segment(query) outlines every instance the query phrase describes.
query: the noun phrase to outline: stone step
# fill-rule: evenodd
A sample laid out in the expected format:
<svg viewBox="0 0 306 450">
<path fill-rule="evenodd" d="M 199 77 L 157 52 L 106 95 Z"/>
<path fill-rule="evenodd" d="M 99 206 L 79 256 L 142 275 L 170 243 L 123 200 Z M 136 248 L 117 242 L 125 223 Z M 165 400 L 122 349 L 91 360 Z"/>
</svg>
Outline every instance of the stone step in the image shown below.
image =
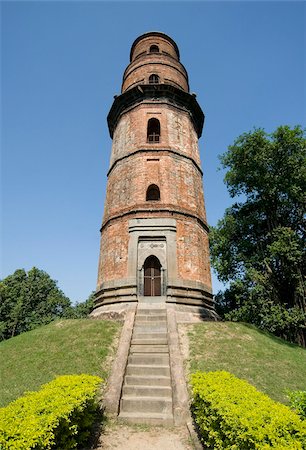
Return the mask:
<svg viewBox="0 0 306 450">
<path fill-rule="evenodd" d="M 136 324 L 141 323 L 151 323 L 151 322 L 155 323 L 160 323 L 164 324 L 165 323 L 167 319 L 166 316 L 149 316 L 143 315 L 139 316 L 140 315 L 136 316 L 135 322 Z"/>
<path fill-rule="evenodd" d="M 125 384 L 123 388 L 123 395 L 137 397 L 141 396 L 142 397 L 159 397 L 172 398 L 172 390 L 170 386 L 154 386 L 138 385 L 134 386 Z"/>
<path fill-rule="evenodd" d="M 125 385 L 138 386 L 138 385 L 143 386 L 155 386 L 153 387 L 162 386 L 166 386 L 170 387 L 171 385 L 171 380 L 170 376 L 155 375 L 138 376 L 140 375 L 126 375 L 125 378 Z"/>
<path fill-rule="evenodd" d="M 120 412 L 118 417 L 120 421 L 121 420 L 125 422 L 141 424 L 159 425 L 172 426 L 174 422 L 173 421 L 173 414 L 148 413 L 141 412 L 141 414 L 137 413 L 127 412 Z"/>
<path fill-rule="evenodd" d="M 144 397 L 140 396 L 136 397 L 131 396 L 123 395 L 121 399 L 121 412 L 133 412 L 138 413 L 142 412 L 151 413 L 155 413 L 172 414 L 172 398 L 156 397 Z"/>
<path fill-rule="evenodd" d="M 148 340 L 153 340 L 151 339 L 158 340 L 167 340 L 167 333 L 157 332 L 146 332 L 148 333 L 140 332 L 135 332 L 135 330 L 133 333 L 133 337 L 132 341 L 134 344 L 134 339 L 140 340 L 143 342 L 145 342 L 146 338 Z"/>
<path fill-rule="evenodd" d="M 168 345 L 154 345 L 138 344 L 136 345 L 132 343 L 130 349 L 130 354 L 139 353 L 169 353 L 169 350 Z"/>
<path fill-rule="evenodd" d="M 153 306 L 149 308 L 146 306 L 138 307 L 136 315 L 140 314 L 144 314 L 148 315 L 153 314 L 151 315 L 158 314 L 167 314 L 165 307 L 163 308 L 156 307 L 156 305 Z"/>
<path fill-rule="evenodd" d="M 162 353 L 160 354 L 141 353 L 137 354 L 134 354 L 129 356 L 128 360 L 128 364 L 137 365 L 153 365 L 162 366 L 169 365 L 169 354 Z"/>
<path fill-rule="evenodd" d="M 142 321 L 138 322 L 136 318 L 136 320 L 134 325 L 134 329 L 136 327 L 143 327 L 147 329 L 151 327 L 153 328 L 160 327 L 167 328 L 167 321 Z"/>
<path fill-rule="evenodd" d="M 169 365 L 162 365 L 158 366 L 158 365 L 151 366 L 149 365 L 129 364 L 127 365 L 126 374 L 129 375 L 138 375 L 142 376 L 151 375 L 155 375 L 170 376 L 170 369 Z"/>
<path fill-rule="evenodd" d="M 168 347 L 168 343 L 167 338 L 144 338 L 140 339 L 137 337 L 133 337 L 131 343 L 134 346 L 135 345 L 145 346 L 150 345 L 154 346 L 165 345 Z"/>
<path fill-rule="evenodd" d="M 170 425 L 174 425 L 173 415 L 172 390 L 167 329 L 167 313 L 164 304 L 152 304 L 148 303 L 145 305 L 139 305 L 136 314 L 131 343 L 121 399 L 119 419 L 130 422 L 135 423 Z"/>
<path fill-rule="evenodd" d="M 156 317 L 152 317 L 149 319 L 145 317 L 136 317 L 135 321 L 135 325 L 149 326 L 152 325 L 163 325 L 163 326 L 167 325 L 167 322 L 166 317 L 163 319 L 159 319 Z"/>
<path fill-rule="evenodd" d="M 165 302 L 166 298 L 165 297 L 151 296 L 145 296 L 138 299 L 138 308 L 140 307 L 149 308 L 147 307 L 157 308 L 155 307 L 161 308 L 165 308 L 166 304 Z"/>
<path fill-rule="evenodd" d="M 165 325 L 157 324 L 155 325 L 150 323 L 150 325 L 148 322 L 148 325 L 144 325 L 144 324 L 139 325 L 135 324 L 134 329 L 134 333 L 152 333 L 156 332 L 165 333 L 167 332 L 167 326 Z"/>
</svg>

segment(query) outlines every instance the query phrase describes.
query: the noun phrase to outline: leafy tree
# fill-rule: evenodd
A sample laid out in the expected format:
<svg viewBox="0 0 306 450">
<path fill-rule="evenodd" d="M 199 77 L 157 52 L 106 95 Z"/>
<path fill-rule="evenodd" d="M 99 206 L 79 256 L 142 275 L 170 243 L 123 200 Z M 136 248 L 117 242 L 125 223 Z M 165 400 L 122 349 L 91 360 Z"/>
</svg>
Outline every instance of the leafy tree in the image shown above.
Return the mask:
<svg viewBox="0 0 306 450">
<path fill-rule="evenodd" d="M 86 301 L 78 303 L 73 307 L 72 317 L 75 318 L 84 318 L 88 316 L 91 312 L 93 310 L 94 304 L 94 300 L 95 296 L 93 291 Z"/>
<path fill-rule="evenodd" d="M 227 317 L 237 320 L 246 320 L 287 339 L 298 342 L 305 346 L 306 341 L 305 324 L 306 319 L 305 278 L 305 219 L 306 163 L 306 142 L 305 131 L 299 126 L 294 127 L 280 126 L 274 133 L 268 134 L 262 129 L 256 129 L 252 132 L 241 135 L 221 158 L 222 167 L 226 169 L 225 181 L 231 197 L 238 197 L 237 201 L 228 209 L 211 234 L 211 245 L 212 263 L 221 281 L 230 283 L 230 287 L 223 294 L 218 296 L 219 306 L 223 312 L 231 311 Z"/>
<path fill-rule="evenodd" d="M 68 317 L 72 315 L 72 309 L 70 301 L 57 286 L 57 282 L 51 279 L 47 273 L 34 267 L 28 273 L 23 269 L 16 270 L 13 274 L 0 281 L 0 339 L 5 339 L 16 335 L 22 332 L 30 330 L 40 325 L 49 323 L 57 318 Z"/>
</svg>

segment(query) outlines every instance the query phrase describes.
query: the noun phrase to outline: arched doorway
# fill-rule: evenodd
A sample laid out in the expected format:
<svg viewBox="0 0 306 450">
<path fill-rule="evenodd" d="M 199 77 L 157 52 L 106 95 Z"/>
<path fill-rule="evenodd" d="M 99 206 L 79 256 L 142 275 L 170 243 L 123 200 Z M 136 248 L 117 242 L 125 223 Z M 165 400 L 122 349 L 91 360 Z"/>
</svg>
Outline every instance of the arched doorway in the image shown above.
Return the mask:
<svg viewBox="0 0 306 450">
<path fill-rule="evenodd" d="M 144 267 L 144 296 L 161 296 L 161 266 L 160 262 L 156 256 L 151 255 L 145 260 Z"/>
</svg>

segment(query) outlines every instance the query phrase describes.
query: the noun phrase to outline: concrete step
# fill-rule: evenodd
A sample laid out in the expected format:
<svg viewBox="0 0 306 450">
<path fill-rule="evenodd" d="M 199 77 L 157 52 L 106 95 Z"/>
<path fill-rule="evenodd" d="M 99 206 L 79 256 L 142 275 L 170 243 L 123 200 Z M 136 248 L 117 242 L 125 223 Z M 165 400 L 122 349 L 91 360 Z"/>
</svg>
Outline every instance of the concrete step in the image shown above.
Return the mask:
<svg viewBox="0 0 306 450">
<path fill-rule="evenodd" d="M 146 338 L 148 340 L 156 339 L 154 340 L 166 340 L 167 342 L 167 333 L 161 332 L 155 331 L 157 332 L 149 332 L 145 333 L 145 332 L 134 331 L 133 334 L 132 342 L 134 343 L 134 339 L 140 340 L 143 342 L 145 342 Z"/>
<path fill-rule="evenodd" d="M 142 307 L 146 308 L 150 307 L 155 308 L 153 307 L 164 308 L 166 307 L 166 302 L 165 304 L 166 298 L 166 297 L 149 296 L 145 296 L 138 299 L 138 308 Z"/>
<path fill-rule="evenodd" d="M 138 305 L 136 314 L 131 343 L 120 405 L 120 413 L 118 419 L 134 423 L 139 423 L 169 425 L 173 425 L 172 383 L 171 385 L 169 352 L 167 332 L 167 313 L 165 308 L 165 304 L 152 304 L 148 303 L 142 306 Z"/>
<path fill-rule="evenodd" d="M 156 397 L 144 397 L 140 396 L 136 397 L 131 396 L 123 395 L 121 399 L 121 412 L 138 412 L 155 413 L 172 414 L 172 398 Z"/>
<path fill-rule="evenodd" d="M 169 365 L 169 354 L 162 353 L 160 354 L 141 353 L 137 354 L 134 354 L 129 356 L 128 360 L 128 364 L 137 365 L 156 365 L 160 366 Z"/>
<path fill-rule="evenodd" d="M 151 328 L 150 327 L 154 328 L 158 327 L 162 327 L 166 329 L 167 329 L 167 321 L 142 321 L 138 322 L 136 318 L 136 320 L 134 325 L 134 329 L 136 327 L 143 327 L 147 329 Z"/>
<path fill-rule="evenodd" d="M 169 350 L 168 345 L 152 345 L 140 344 L 136 345 L 132 343 L 130 349 L 130 354 L 139 353 L 169 353 Z"/>
<path fill-rule="evenodd" d="M 125 378 L 125 385 L 138 386 L 136 385 L 145 386 L 151 386 L 155 387 L 160 386 L 165 386 L 170 387 L 171 385 L 171 380 L 170 376 L 152 375 L 141 376 L 139 375 L 126 375 Z"/>
<path fill-rule="evenodd" d="M 167 326 L 165 325 L 157 324 L 155 325 L 147 323 L 149 324 L 147 325 L 143 324 L 139 325 L 136 324 L 134 327 L 134 333 L 155 333 L 157 332 L 162 333 L 166 333 L 167 331 Z"/>
<path fill-rule="evenodd" d="M 140 339 L 137 337 L 132 337 L 132 339 L 131 344 L 137 346 L 145 346 L 150 345 L 154 346 L 165 345 L 168 347 L 168 342 L 166 337 L 164 338 L 155 338 L 155 335 L 154 338 L 144 338 Z"/>
<path fill-rule="evenodd" d="M 123 396 L 144 397 L 155 397 L 172 398 L 172 390 L 170 386 L 154 386 L 138 385 L 134 386 L 125 384 L 123 388 Z"/>
<path fill-rule="evenodd" d="M 136 324 L 141 323 L 151 323 L 151 322 L 155 323 L 155 322 L 165 324 L 167 319 L 166 316 L 149 316 L 143 315 L 139 316 L 140 315 L 136 316 L 135 321 Z"/>
<path fill-rule="evenodd" d="M 126 422 L 133 423 L 142 424 L 159 425 L 172 426 L 174 423 L 172 414 L 149 413 L 142 412 L 141 414 L 137 413 L 127 412 L 120 412 L 119 417 L 118 415 L 119 420 Z"/>
<path fill-rule="evenodd" d="M 149 366 L 151 365 L 128 364 L 127 367 L 126 371 L 126 375 L 138 375 L 142 376 L 151 375 L 160 376 L 158 375 L 165 376 L 170 376 L 170 369 L 169 365 L 163 365 L 157 366 L 159 365 Z"/>
<path fill-rule="evenodd" d="M 159 303 L 150 304 L 148 303 L 139 303 L 137 309 L 137 313 L 145 311 L 154 312 L 166 311 L 166 307 L 165 304 Z"/>
</svg>

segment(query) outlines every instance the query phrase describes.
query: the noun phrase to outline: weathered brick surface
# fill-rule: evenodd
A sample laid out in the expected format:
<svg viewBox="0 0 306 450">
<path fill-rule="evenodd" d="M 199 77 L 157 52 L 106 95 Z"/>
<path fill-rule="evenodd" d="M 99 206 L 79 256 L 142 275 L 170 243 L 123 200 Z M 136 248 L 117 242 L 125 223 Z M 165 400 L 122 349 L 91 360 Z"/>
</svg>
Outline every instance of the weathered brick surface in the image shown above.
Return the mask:
<svg viewBox="0 0 306 450">
<path fill-rule="evenodd" d="M 110 226 L 106 227 L 101 234 L 100 253 L 98 275 L 98 286 L 104 281 L 114 280 L 124 278 L 127 276 L 127 268 L 128 246 L 129 235 L 128 230 L 128 217 L 115 221 L 113 221 Z"/>
<path fill-rule="evenodd" d="M 203 283 L 210 288 L 211 284 L 208 237 L 198 143 L 198 136 L 187 108 L 181 108 L 166 98 L 158 100 L 154 98 L 150 100 L 144 100 L 127 107 L 117 123 L 114 133 L 102 229 L 98 281 L 98 287 L 104 282 L 116 281 L 128 277 L 129 219 L 168 218 L 176 219 L 176 239 L 177 279 Z M 188 92 L 188 79 L 184 67 L 180 64 L 175 46 L 168 40 L 160 36 L 146 36 L 133 46 L 132 61 L 125 72 L 123 90 L 127 89 L 138 83 L 147 84 L 150 73 L 156 73 L 160 76 L 161 82 L 176 85 Z M 156 143 L 147 143 L 147 126 L 149 118 L 157 118 L 160 122 L 161 130 L 160 141 Z M 160 188 L 160 201 L 146 201 L 147 189 L 152 183 Z M 160 54 L 149 54 L 149 47 L 153 44 L 159 45 Z"/>
<path fill-rule="evenodd" d="M 123 92 L 137 84 L 149 84 L 149 76 L 152 74 L 157 74 L 160 78 L 160 83 L 171 84 L 188 92 L 189 91 L 188 78 L 185 70 L 179 62 L 161 54 L 157 56 L 150 54 L 141 57 L 129 65 L 127 69 L 123 80 L 122 91 Z"/>
<path fill-rule="evenodd" d="M 180 63 L 176 49 L 171 41 L 164 37 L 155 35 L 143 37 L 133 48 L 131 61 L 124 73 L 122 88 L 122 92 L 138 84 L 148 84 L 150 74 L 157 74 L 160 78 L 160 83 L 171 84 L 188 92 L 189 90 L 188 79 L 188 75 L 184 66 Z M 155 44 L 159 49 L 159 53 L 150 53 L 150 47 Z"/>
<path fill-rule="evenodd" d="M 211 278 L 209 256 L 209 245 L 207 232 L 194 220 L 187 218 L 177 220 L 177 252 L 178 272 L 180 277 L 184 279 L 202 282 L 211 287 Z"/>
<path fill-rule="evenodd" d="M 147 152 L 136 153 L 128 158 L 120 161 L 115 165 L 109 176 L 105 208 L 104 222 L 123 211 L 129 210 L 133 208 L 155 208 L 166 207 L 170 209 L 177 209 L 197 215 L 204 221 L 206 220 L 205 213 L 202 183 L 202 177 L 197 167 L 190 160 L 165 151 L 161 152 Z M 148 187 L 152 184 L 158 185 L 160 192 L 160 201 L 146 202 L 146 194 Z"/>
<path fill-rule="evenodd" d="M 174 47 L 169 40 L 161 36 L 149 36 L 145 37 L 135 45 L 132 55 L 132 61 L 138 58 L 142 53 L 148 53 L 151 45 L 158 45 L 160 52 L 164 52 L 167 53 L 175 59 L 178 60 L 178 56 L 176 52 Z"/>
<path fill-rule="evenodd" d="M 112 154 L 110 164 L 111 167 L 116 160 L 136 151 L 135 150 L 147 148 L 152 149 L 173 149 L 195 160 L 199 166 L 200 162 L 197 134 L 194 127 L 188 112 L 171 105 L 166 100 L 159 102 L 143 102 L 122 115 L 118 123 L 113 137 Z M 147 126 L 149 118 L 155 118 L 159 120 L 161 129 L 160 143 L 147 143 Z"/>
<path fill-rule="evenodd" d="M 169 217 L 177 219 L 177 253 L 178 277 L 182 279 L 196 281 L 204 283 L 208 286 L 211 286 L 208 237 L 207 233 L 195 219 L 182 216 L 175 213 L 170 215 L 168 211 L 162 212 L 157 212 L 151 211 L 145 214 L 140 212 L 113 220 L 103 229 L 102 234 L 100 253 L 98 285 L 105 281 L 115 280 L 127 277 L 128 257 L 128 243 L 129 239 L 128 226 L 128 219 L 134 218 Z"/>
</svg>

